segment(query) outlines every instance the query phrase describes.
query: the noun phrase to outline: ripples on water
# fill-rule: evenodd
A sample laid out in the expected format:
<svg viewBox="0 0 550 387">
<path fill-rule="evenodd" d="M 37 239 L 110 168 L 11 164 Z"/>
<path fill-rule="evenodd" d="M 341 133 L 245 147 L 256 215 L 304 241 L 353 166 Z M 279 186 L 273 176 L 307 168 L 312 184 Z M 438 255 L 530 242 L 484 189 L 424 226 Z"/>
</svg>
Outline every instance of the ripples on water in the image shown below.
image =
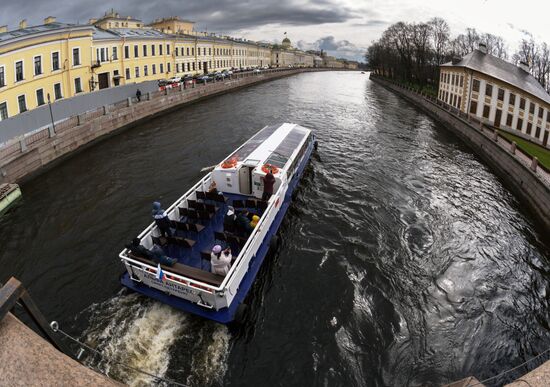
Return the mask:
<svg viewBox="0 0 550 387">
<path fill-rule="evenodd" d="M 0 262 L 5 268 L 1 280 L 13 274 L 26 283 L 46 314 L 107 353 L 107 360 L 88 360 L 114 377 L 136 386 L 151 382 L 114 364 L 117 360 L 193 385 L 436 385 L 472 375 L 484 379 L 517 364 L 550 346 L 548 327 L 548 246 L 519 203 L 467 148 L 430 119 L 360 73 L 301 74 L 192 105 L 120 134 L 78 155 L 23 187 L 24 201 L 0 221 Z M 281 245 L 265 264 L 247 302 L 250 306 L 245 327 L 236 332 L 119 289 L 118 274 L 123 270 L 116 257 L 122 245 L 147 224 L 150 201 L 160 198 L 167 206 L 200 177 L 200 167 L 216 163 L 264 125 L 289 120 L 315 129 L 320 144 L 280 231 Z"/>
</svg>

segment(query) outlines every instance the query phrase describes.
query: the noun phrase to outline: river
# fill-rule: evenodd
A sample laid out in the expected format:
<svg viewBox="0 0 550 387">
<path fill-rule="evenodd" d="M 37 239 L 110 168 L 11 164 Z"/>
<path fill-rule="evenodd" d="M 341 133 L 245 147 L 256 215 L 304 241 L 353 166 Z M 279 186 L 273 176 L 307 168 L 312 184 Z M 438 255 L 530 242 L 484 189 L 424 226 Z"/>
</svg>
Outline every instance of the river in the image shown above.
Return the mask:
<svg viewBox="0 0 550 387">
<path fill-rule="evenodd" d="M 426 115 L 358 72 L 302 73 L 186 106 L 109 138 L 67 160 L 23 186 L 23 200 L 0 220 L 0 282 L 14 275 L 24 283 L 48 319 L 58 321 L 62 328 L 104 351 L 104 360 L 85 354 L 86 362 L 133 386 L 148 385 L 151 380 L 116 365 L 116 360 L 194 386 L 204 385 L 367 386 L 436 385 L 474 375 L 481 380 L 518 364 L 550 346 L 548 291 L 550 248 L 543 231 L 533 222 L 524 207 L 501 182 L 463 143 Z M 314 129 L 320 143 L 280 230 L 281 244 L 265 263 L 247 300 L 249 307 L 243 328 L 233 331 L 121 289 L 118 278 L 123 269 L 116 254 L 150 222 L 150 202 L 160 199 L 167 207 L 201 177 L 200 168 L 215 164 L 263 126 L 280 122 L 295 122 Z"/>
</svg>

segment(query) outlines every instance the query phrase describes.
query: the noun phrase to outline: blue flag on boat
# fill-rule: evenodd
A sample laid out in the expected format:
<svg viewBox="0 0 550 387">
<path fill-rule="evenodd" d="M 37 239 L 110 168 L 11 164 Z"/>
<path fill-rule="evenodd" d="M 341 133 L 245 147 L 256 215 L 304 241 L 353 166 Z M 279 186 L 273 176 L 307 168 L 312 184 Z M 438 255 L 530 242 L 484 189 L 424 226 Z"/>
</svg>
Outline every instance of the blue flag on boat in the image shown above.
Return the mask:
<svg viewBox="0 0 550 387">
<path fill-rule="evenodd" d="M 165 274 L 160 266 L 160 264 L 158 264 L 157 269 L 156 278 L 160 280 L 164 281 L 166 277 L 165 278 Z"/>
</svg>

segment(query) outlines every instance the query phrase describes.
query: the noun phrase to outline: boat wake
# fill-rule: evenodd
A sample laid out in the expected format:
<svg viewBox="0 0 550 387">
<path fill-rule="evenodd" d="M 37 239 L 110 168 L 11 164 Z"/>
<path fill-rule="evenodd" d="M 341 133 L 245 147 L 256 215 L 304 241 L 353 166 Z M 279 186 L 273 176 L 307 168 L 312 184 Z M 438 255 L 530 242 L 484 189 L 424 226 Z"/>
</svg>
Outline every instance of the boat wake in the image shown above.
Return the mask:
<svg viewBox="0 0 550 387">
<path fill-rule="evenodd" d="M 148 386 L 156 382 L 153 378 L 124 366 L 122 364 L 162 377 L 168 378 L 187 385 L 209 385 L 221 383 L 226 370 L 226 361 L 229 351 L 229 331 L 223 326 L 207 322 L 185 314 L 170 307 L 134 293 L 129 294 L 123 290 L 116 296 L 100 304 L 94 304 L 81 313 L 80 318 L 84 316 L 88 321 L 88 327 L 81 336 L 81 340 L 101 352 L 103 357 L 90 355 L 86 361 L 88 365 L 97 368 L 112 378 L 132 386 Z M 169 364 L 174 363 L 181 365 L 181 369 L 171 369 Z"/>
</svg>

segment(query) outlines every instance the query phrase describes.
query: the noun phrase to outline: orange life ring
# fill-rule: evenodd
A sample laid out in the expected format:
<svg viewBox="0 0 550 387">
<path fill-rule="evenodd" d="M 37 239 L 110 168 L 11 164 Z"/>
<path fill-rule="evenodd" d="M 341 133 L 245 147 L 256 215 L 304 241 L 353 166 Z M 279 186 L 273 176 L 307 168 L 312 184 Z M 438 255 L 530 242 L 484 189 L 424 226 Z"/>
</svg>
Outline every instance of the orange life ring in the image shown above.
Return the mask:
<svg viewBox="0 0 550 387">
<path fill-rule="evenodd" d="M 238 161 L 237 158 L 233 157 L 232 159 L 226 160 L 222 163 L 221 167 L 225 169 L 234 168 L 237 164 Z"/>
<path fill-rule="evenodd" d="M 271 172 L 271 173 L 275 175 L 276 174 L 279 172 L 279 168 L 273 165 L 269 164 L 264 164 L 261 169 L 263 172 L 267 174 L 270 170 Z"/>
</svg>

